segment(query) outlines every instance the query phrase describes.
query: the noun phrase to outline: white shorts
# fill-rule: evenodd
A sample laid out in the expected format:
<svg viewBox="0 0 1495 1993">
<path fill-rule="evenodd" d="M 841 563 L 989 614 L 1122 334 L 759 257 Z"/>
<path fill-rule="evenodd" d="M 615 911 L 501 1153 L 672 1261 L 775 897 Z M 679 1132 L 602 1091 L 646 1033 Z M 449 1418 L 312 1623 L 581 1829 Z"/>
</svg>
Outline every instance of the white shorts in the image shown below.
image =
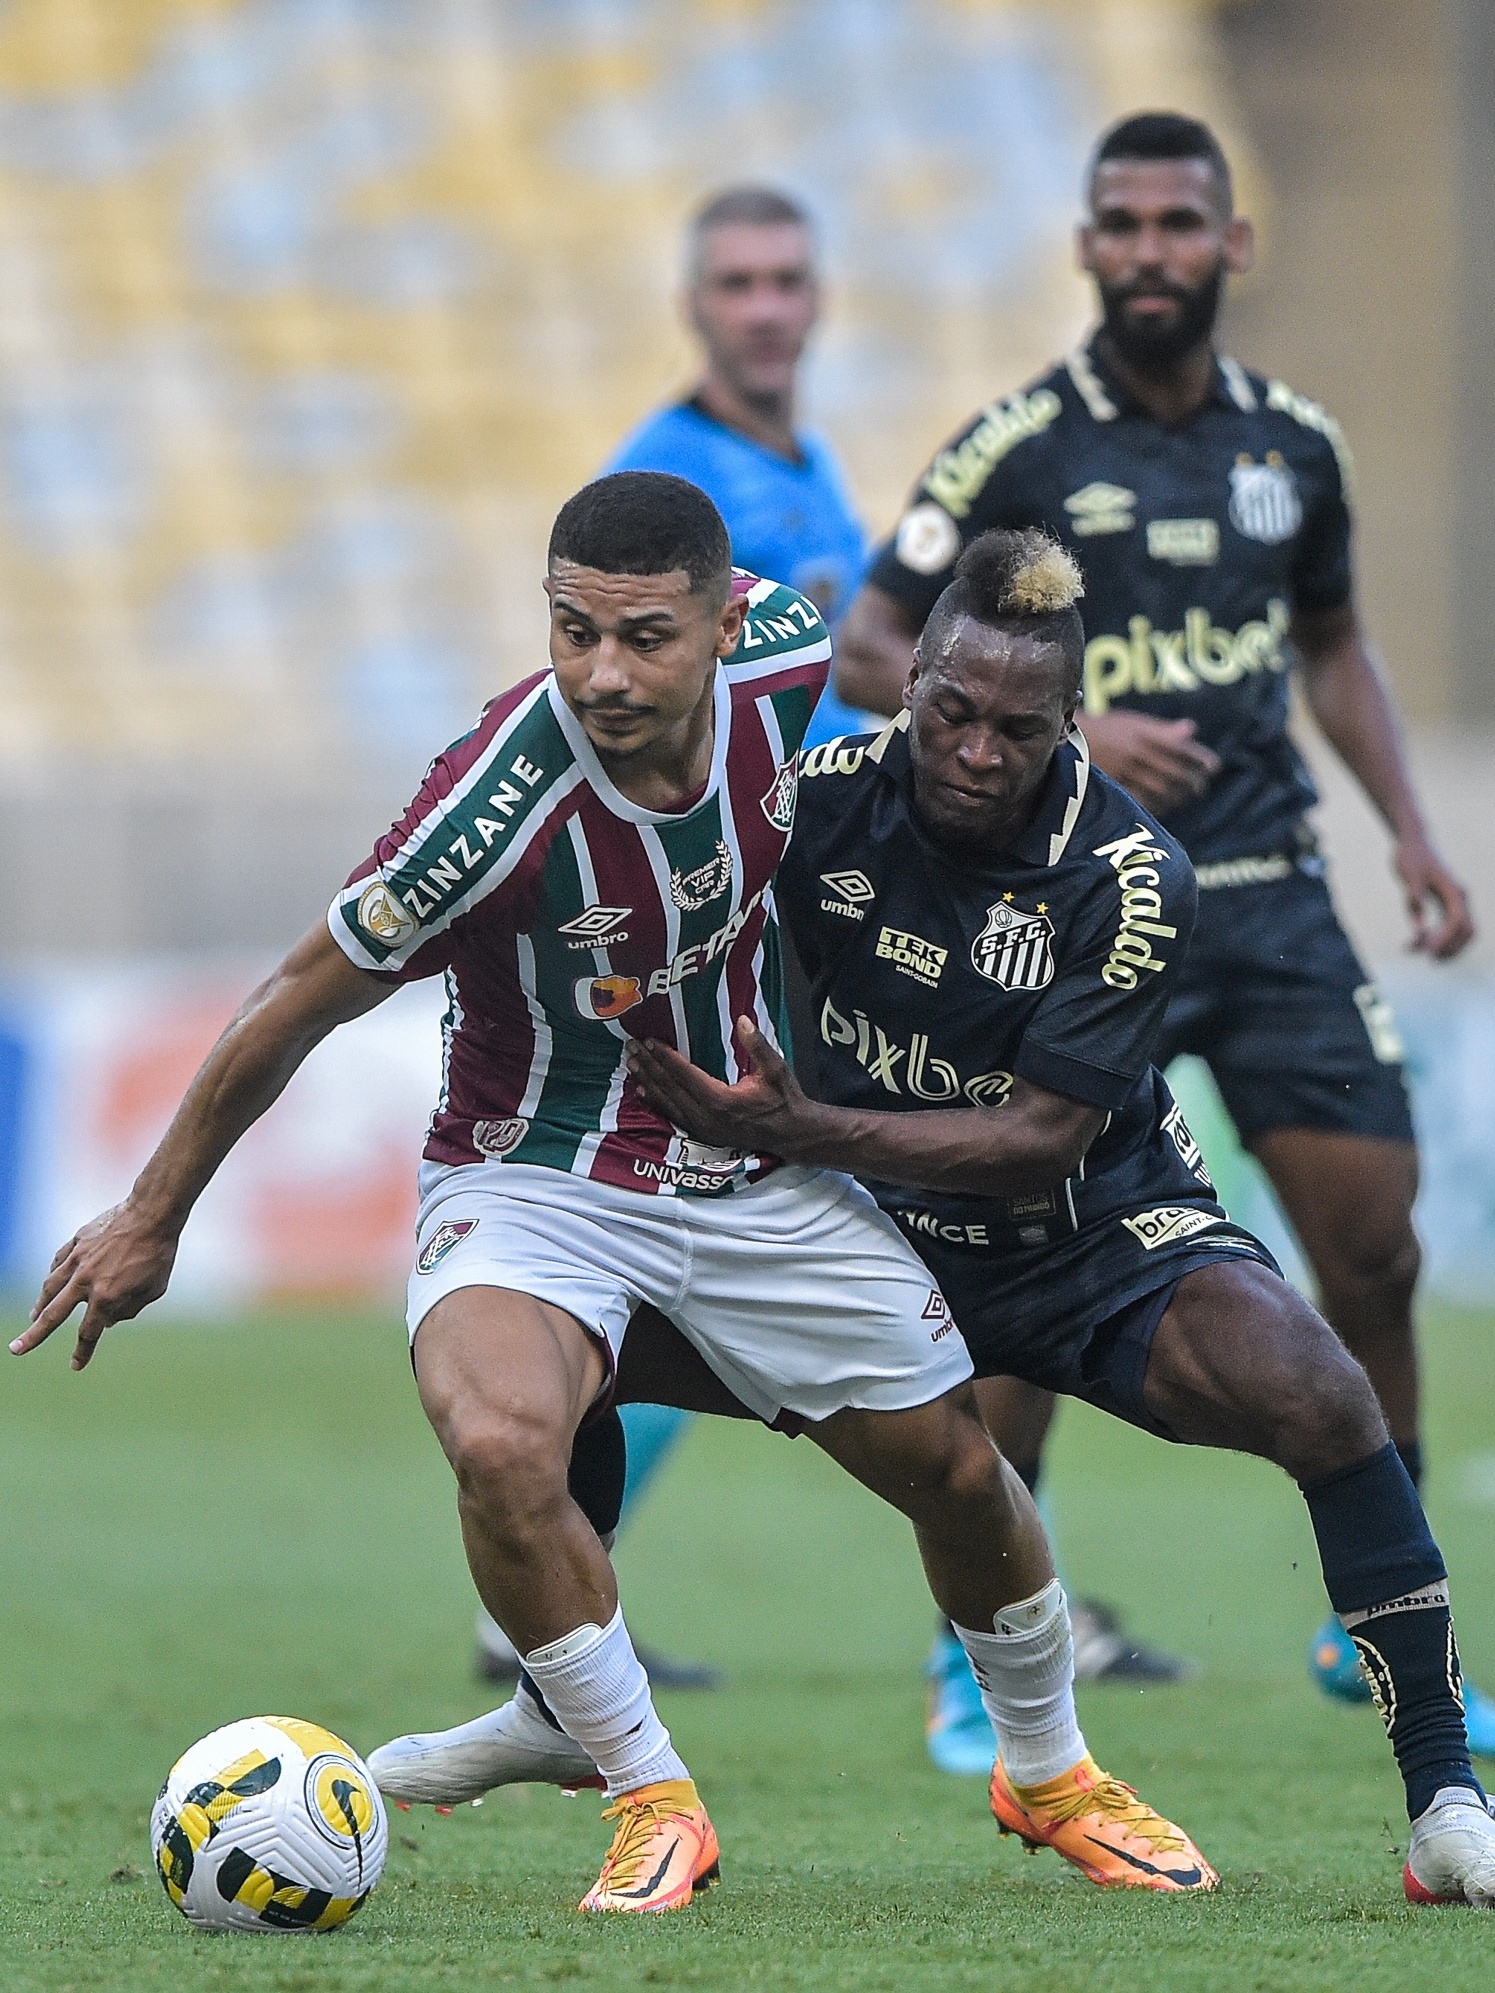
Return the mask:
<svg viewBox="0 0 1495 1993">
<path fill-rule="evenodd" d="M 717 1198 L 653 1197 L 534 1166 L 495 1162 L 461 1166 L 423 1165 L 416 1263 L 409 1282 L 407 1318 L 412 1342 L 426 1313 L 446 1295 L 469 1286 L 495 1286 L 522 1292 L 566 1310 L 606 1343 L 614 1368 L 632 1310 L 647 1301 L 675 1323 L 721 1380 L 749 1408 L 769 1423 L 784 1409 L 816 1422 L 846 1407 L 899 1411 L 931 1401 L 972 1375 L 972 1364 L 943 1297 L 923 1264 L 861 1186 L 839 1173 L 789 1166 L 732 1195 Z"/>
</svg>

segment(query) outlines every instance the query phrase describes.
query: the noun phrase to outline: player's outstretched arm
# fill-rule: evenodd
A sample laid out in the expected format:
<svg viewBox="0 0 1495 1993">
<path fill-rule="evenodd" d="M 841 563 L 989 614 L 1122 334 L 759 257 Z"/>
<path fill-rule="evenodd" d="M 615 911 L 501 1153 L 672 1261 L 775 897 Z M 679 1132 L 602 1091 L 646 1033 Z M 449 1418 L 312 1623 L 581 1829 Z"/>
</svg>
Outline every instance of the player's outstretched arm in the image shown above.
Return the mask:
<svg viewBox="0 0 1495 1993">
<path fill-rule="evenodd" d="M 885 590 L 871 582 L 864 584 L 852 602 L 836 634 L 833 680 L 837 695 L 850 706 L 892 717 L 902 709 L 903 697 L 921 627 L 906 608 Z"/>
<path fill-rule="evenodd" d="M 1413 932 L 1413 947 L 1441 960 L 1455 956 L 1473 939 L 1474 927 L 1467 895 L 1435 849 L 1412 783 L 1392 693 L 1369 648 L 1351 602 L 1328 610 L 1295 615 L 1291 635 L 1300 656 L 1305 692 L 1318 725 L 1389 826 L 1395 840 L 1394 863 L 1404 889 Z"/>
<path fill-rule="evenodd" d="M 71 1367 L 85 1367 L 106 1327 L 134 1316 L 166 1291 L 180 1234 L 194 1203 L 237 1140 L 273 1103 L 310 1050 L 337 1025 L 368 1011 L 393 992 L 394 983 L 353 967 L 320 922 L 240 1008 L 197 1073 L 161 1142 L 123 1202 L 86 1225 L 57 1252 L 26 1329 L 9 1347 L 18 1356 L 36 1348 L 85 1303 Z"/>
<path fill-rule="evenodd" d="M 744 1153 L 765 1152 L 793 1161 L 932 1190 L 998 1197 L 1049 1187 L 1074 1172 L 1106 1120 L 1104 1111 L 1068 1099 L 1018 1078 L 1001 1108 L 930 1109 L 909 1114 L 831 1107 L 806 1096 L 786 1063 L 746 1016 L 738 1020 L 737 1037 L 751 1063 L 748 1076 L 728 1086 L 687 1062 L 680 1054 L 651 1040 L 634 1041 L 629 1053 L 629 1069 L 650 1103 L 690 1137 Z"/>
</svg>

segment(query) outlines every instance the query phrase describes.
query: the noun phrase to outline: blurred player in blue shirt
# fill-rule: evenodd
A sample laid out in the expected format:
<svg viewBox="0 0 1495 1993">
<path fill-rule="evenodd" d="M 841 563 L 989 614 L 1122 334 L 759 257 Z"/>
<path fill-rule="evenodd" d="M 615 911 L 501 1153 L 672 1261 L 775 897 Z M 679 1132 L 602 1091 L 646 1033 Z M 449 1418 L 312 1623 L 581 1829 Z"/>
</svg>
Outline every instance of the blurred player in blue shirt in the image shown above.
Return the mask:
<svg viewBox="0 0 1495 1993">
<path fill-rule="evenodd" d="M 746 185 L 717 194 L 698 211 L 688 232 L 685 310 L 702 347 L 703 369 L 691 394 L 651 415 L 626 438 L 605 469 L 665 471 L 689 479 L 708 492 L 727 522 L 736 565 L 790 584 L 811 598 L 833 628 L 862 581 L 866 545 L 838 465 L 825 440 L 793 422 L 797 371 L 822 304 L 813 227 L 806 211 L 778 191 Z M 806 739 L 807 746 L 866 726 L 865 717 L 826 691 Z"/>
</svg>

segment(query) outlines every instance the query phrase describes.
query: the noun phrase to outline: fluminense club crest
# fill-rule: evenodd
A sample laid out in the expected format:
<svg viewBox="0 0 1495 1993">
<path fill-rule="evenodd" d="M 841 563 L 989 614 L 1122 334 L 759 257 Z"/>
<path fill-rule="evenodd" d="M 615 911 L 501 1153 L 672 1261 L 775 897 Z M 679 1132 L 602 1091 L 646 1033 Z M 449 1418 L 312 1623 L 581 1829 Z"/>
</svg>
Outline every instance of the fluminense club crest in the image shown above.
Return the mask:
<svg viewBox="0 0 1495 1993">
<path fill-rule="evenodd" d="M 672 871 L 669 882 L 670 899 L 676 908 L 687 913 L 698 912 L 729 888 L 733 874 L 732 852 L 724 840 L 717 839 L 714 858 L 690 872 Z"/>
<path fill-rule="evenodd" d="M 1051 982 L 1055 969 L 1052 946 L 1055 930 L 1042 904 L 1036 913 L 1024 913 L 1005 898 L 989 907 L 985 926 L 972 943 L 971 960 L 978 973 L 1008 990 L 1041 990 Z"/>
<path fill-rule="evenodd" d="M 1248 457 L 1240 458 L 1228 474 L 1232 493 L 1229 505 L 1230 520 L 1240 534 L 1263 544 L 1274 545 L 1290 540 L 1301 527 L 1303 512 L 1295 477 L 1280 452 L 1271 451 L 1260 465 Z"/>
<path fill-rule="evenodd" d="M 786 835 L 792 830 L 797 799 L 798 769 L 797 759 L 792 759 L 779 768 L 770 790 L 759 800 L 765 816 L 774 829 Z"/>
</svg>

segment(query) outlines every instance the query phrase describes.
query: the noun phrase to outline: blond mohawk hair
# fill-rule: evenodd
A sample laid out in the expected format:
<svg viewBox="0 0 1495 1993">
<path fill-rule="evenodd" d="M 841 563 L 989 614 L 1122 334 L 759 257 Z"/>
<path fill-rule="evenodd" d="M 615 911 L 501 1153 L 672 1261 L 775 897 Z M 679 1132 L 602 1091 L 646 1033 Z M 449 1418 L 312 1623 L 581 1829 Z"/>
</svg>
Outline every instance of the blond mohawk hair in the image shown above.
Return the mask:
<svg viewBox="0 0 1495 1993">
<path fill-rule="evenodd" d="M 1025 616 L 1044 616 L 1072 608 L 1085 592 L 1079 565 L 1067 549 L 1036 530 L 1012 536 L 1023 544 L 1013 550 L 1011 570 L 1000 606 L 1008 613 Z"/>
</svg>

